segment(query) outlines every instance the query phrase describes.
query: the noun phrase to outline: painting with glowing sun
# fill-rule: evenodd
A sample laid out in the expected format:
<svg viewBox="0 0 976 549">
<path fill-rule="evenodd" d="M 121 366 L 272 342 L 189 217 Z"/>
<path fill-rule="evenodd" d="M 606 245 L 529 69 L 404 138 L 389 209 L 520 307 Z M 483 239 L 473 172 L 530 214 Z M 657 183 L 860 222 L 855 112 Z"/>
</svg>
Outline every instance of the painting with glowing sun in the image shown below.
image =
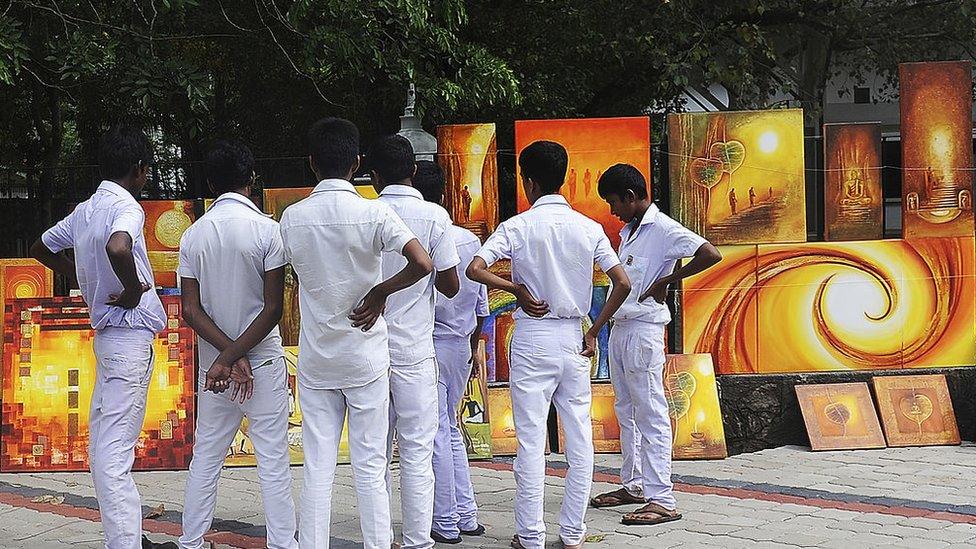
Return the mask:
<svg viewBox="0 0 976 549">
<path fill-rule="evenodd" d="M 710 271 L 686 280 L 682 293 L 684 346 L 688 352 L 712 353 L 719 373 L 774 373 L 962 366 L 976 363 L 976 322 L 974 237 L 803 244 L 723 248 L 723 261 Z"/>
<path fill-rule="evenodd" d="M 437 126 L 438 161 L 443 170 L 445 179 L 444 206 L 450 213 L 455 223 L 469 229 L 484 240 L 498 226 L 498 191 L 495 128 L 494 123 Z"/>
<path fill-rule="evenodd" d="M 950 62 L 907 63 L 899 65 L 901 141 L 902 147 L 902 201 L 903 237 L 910 238 L 974 235 L 972 184 L 973 151 L 972 146 L 972 65 L 970 61 Z"/>
<path fill-rule="evenodd" d="M 806 241 L 806 228 L 803 135 L 803 118 L 801 109 L 670 114 L 668 120 L 672 214 L 683 224 L 714 243 L 723 245 Z"/>
</svg>

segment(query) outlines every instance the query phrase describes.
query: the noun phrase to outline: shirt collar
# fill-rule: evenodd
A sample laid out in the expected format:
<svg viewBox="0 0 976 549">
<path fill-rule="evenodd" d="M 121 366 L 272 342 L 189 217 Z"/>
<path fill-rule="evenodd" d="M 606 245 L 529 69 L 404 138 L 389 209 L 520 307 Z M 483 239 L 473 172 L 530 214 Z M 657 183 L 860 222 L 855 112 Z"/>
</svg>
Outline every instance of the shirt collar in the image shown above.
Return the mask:
<svg viewBox="0 0 976 549">
<path fill-rule="evenodd" d="M 548 194 L 550 195 L 545 195 L 536 200 L 536 202 L 530 207 L 534 208 L 538 206 L 549 205 L 558 205 L 562 206 L 569 207 L 569 204 L 565 198 L 560 194 Z"/>
<path fill-rule="evenodd" d="M 335 178 L 327 178 L 318 183 L 314 188 L 312 192 L 313 194 L 322 192 L 341 191 L 345 191 L 358 195 L 358 193 L 353 185 L 347 180 Z"/>
<path fill-rule="evenodd" d="M 405 185 L 393 184 L 386 187 L 380 192 L 380 196 L 401 196 L 410 197 L 423 200 L 423 195 L 416 188 Z"/>
<path fill-rule="evenodd" d="M 652 202 L 649 207 L 645 212 L 638 226 L 642 227 L 646 225 L 653 224 L 656 220 L 660 211 L 656 204 Z M 621 236 L 625 238 L 621 240 L 626 241 L 629 234 L 634 223 L 632 220 L 630 223 L 625 224 L 623 228 L 620 231 Z"/>
<path fill-rule="evenodd" d="M 230 201 L 239 203 L 244 205 L 256 212 L 264 216 L 270 217 L 270 216 L 261 211 L 249 198 L 239 193 L 231 191 L 224 193 L 217 197 L 211 206 L 212 208 L 222 201 Z"/>
<path fill-rule="evenodd" d="M 112 181 L 107 180 L 103 180 L 98 187 L 98 190 L 103 190 L 127 200 L 138 203 L 136 199 L 130 192 L 120 185 Z"/>
</svg>

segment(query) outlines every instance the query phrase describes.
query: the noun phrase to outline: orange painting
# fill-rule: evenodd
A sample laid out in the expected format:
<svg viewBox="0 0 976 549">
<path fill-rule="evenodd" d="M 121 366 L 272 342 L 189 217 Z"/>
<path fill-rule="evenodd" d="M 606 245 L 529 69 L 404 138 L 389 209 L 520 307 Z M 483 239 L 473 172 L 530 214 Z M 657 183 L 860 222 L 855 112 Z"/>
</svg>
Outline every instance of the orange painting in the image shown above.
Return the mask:
<svg viewBox="0 0 976 549">
<path fill-rule="evenodd" d="M 177 287 L 177 272 L 179 257 L 179 243 L 183 234 L 196 218 L 193 200 L 150 200 L 139 202 L 145 213 L 144 235 L 147 249 L 156 287 L 173 288 Z"/>
<path fill-rule="evenodd" d="M 972 130 L 973 126 L 972 63 L 968 61 L 899 64 L 900 119 L 902 154 L 902 217 L 904 238 L 970 236 L 974 234 L 972 184 L 973 153 Z"/>
<path fill-rule="evenodd" d="M 650 150 L 650 123 L 647 117 L 607 118 L 515 121 L 515 143 L 516 155 L 534 141 L 545 140 L 561 143 L 568 152 L 567 176 L 561 192 L 574 209 L 601 223 L 615 250 L 619 243 L 619 232 L 623 226 L 622 222 L 611 214 L 605 201 L 599 196 L 597 188 L 599 177 L 611 166 L 618 163 L 631 164 L 640 170 L 647 181 L 651 181 Z M 516 161 L 517 178 L 517 209 L 521 213 L 530 207 L 522 186 L 521 174 Z"/>
<path fill-rule="evenodd" d="M 846 123 L 842 124 L 825 124 L 823 128 L 824 142 L 824 155 L 826 168 L 824 195 L 824 238 L 828 241 L 882 240 L 884 231 L 883 212 L 883 199 L 881 183 L 881 123 Z"/>
<path fill-rule="evenodd" d="M 87 307 L 81 298 L 31 298 L 12 301 L 4 315 L 4 327 L 19 336 L 5 339 L 3 346 L 2 450 L 0 454 L 0 471 L 83 471 L 88 469 L 88 419 L 96 372 L 96 363 L 92 346 L 94 331 L 90 328 Z M 154 344 L 155 363 L 149 390 L 145 419 L 136 449 L 135 469 L 181 469 L 189 466 L 194 428 L 194 350 L 192 330 L 181 321 L 179 296 L 161 296 L 168 320 L 166 329 L 156 337 Z"/>
<path fill-rule="evenodd" d="M 749 250 L 732 250 L 718 266 L 686 282 L 682 295 L 683 305 L 684 346 L 687 351 L 713 353 L 720 373 L 772 373 L 966 366 L 976 363 L 976 280 L 976 257 L 974 237 L 757 246 L 754 272 L 748 272 Z"/>
<path fill-rule="evenodd" d="M 591 418 L 594 453 L 620 453 L 620 429 L 614 409 L 615 399 L 613 388 L 611 384 L 605 382 L 592 384 Z M 565 435 L 561 419 L 558 423 L 558 438 L 561 451 L 565 452 Z"/>
<path fill-rule="evenodd" d="M 488 406 L 491 428 L 492 456 L 508 456 L 515 455 L 517 446 L 514 421 L 510 391 L 508 387 L 490 387 L 488 391 Z"/>
<path fill-rule="evenodd" d="M 445 179 L 444 204 L 455 223 L 472 231 L 483 240 L 493 231 L 499 222 L 496 136 L 495 123 L 437 126 L 438 160 L 444 172 Z"/>
<path fill-rule="evenodd" d="M 2 317 L 6 302 L 12 299 L 17 299 L 41 297 L 52 297 L 54 289 L 53 273 L 34 259 L 0 259 L 0 319 Z M 2 380 L 2 369 L 0 369 L 0 380 Z M 2 330 L 6 330 L 5 323 Z"/>
<path fill-rule="evenodd" d="M 885 441 L 871 395 L 866 382 L 852 383 L 795 385 L 795 390 L 810 442 L 812 451 L 825 450 L 885 448 Z"/>
<path fill-rule="evenodd" d="M 706 354 L 672 354 L 666 356 L 664 371 L 664 385 L 672 429 L 674 459 L 721 459 L 728 456 L 723 422 L 711 356 Z"/>
<path fill-rule="evenodd" d="M 895 447 L 910 446 L 955 445 L 960 444 L 960 436 L 946 382 L 945 375 L 912 375 L 910 376 L 880 376 L 872 379 L 888 445 Z"/>
<path fill-rule="evenodd" d="M 803 113 L 799 108 L 778 110 L 672 114 L 668 116 L 669 161 L 672 215 L 681 223 L 716 245 L 798 242 L 806 241 L 806 223 L 803 133 Z"/>
</svg>

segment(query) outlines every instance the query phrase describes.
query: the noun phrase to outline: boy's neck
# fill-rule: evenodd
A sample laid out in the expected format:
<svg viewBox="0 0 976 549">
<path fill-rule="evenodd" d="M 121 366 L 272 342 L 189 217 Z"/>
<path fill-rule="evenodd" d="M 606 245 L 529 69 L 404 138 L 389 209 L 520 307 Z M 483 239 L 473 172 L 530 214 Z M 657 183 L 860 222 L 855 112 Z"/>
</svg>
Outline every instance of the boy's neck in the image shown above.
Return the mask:
<svg viewBox="0 0 976 549">
<path fill-rule="evenodd" d="M 131 194 L 134 198 L 138 198 L 140 191 L 136 186 L 134 182 L 130 179 L 120 179 L 116 180 L 112 179 L 108 179 L 123 188 Z"/>
<path fill-rule="evenodd" d="M 649 199 L 644 199 L 638 201 L 636 206 L 637 208 L 635 215 L 633 219 L 636 224 L 640 224 L 652 203 Z"/>
</svg>

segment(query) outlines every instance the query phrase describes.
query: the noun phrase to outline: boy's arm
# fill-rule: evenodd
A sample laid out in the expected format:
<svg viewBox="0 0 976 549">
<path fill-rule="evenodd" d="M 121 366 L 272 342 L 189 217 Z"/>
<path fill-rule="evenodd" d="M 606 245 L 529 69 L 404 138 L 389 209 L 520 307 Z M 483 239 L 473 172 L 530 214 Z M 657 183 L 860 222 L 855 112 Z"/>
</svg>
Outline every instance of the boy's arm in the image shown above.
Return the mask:
<svg viewBox="0 0 976 549">
<path fill-rule="evenodd" d="M 654 282 L 639 296 L 639 301 L 643 303 L 649 296 L 659 303 L 664 303 L 666 298 L 669 285 L 688 277 L 699 273 L 717 264 L 722 258 L 720 251 L 708 241 L 698 247 L 690 261 Z"/>
<path fill-rule="evenodd" d="M 200 298 L 198 281 L 194 278 L 181 276 L 181 291 L 182 317 L 198 336 L 204 339 L 221 352 L 233 342 L 216 324 L 202 306 Z M 231 367 L 226 365 L 219 365 L 215 363 L 207 371 L 204 390 L 210 390 L 216 393 L 224 392 L 228 387 L 231 374 Z"/>
<path fill-rule="evenodd" d="M 548 304 L 535 298 L 525 285 L 506 280 L 489 271 L 485 259 L 476 255 L 466 269 L 466 276 L 474 281 L 485 285 L 489 288 L 503 291 L 513 294 L 516 298 L 518 306 L 531 316 L 536 317 L 544 317 L 549 311 Z"/>
<path fill-rule="evenodd" d="M 450 220 L 446 220 L 439 237 L 432 243 L 430 252 L 433 268 L 437 271 L 435 277 L 435 289 L 449 299 L 457 295 L 461 286 L 457 270 L 460 260 L 454 240 L 446 228 Z"/>
<path fill-rule="evenodd" d="M 74 262 L 63 254 L 53 252 L 45 245 L 40 238 L 34 242 L 29 251 L 29 255 L 51 270 L 68 278 L 73 287 L 77 287 L 76 271 Z"/>
<path fill-rule="evenodd" d="M 584 335 L 584 347 L 581 354 L 586 357 L 593 357 L 596 351 L 596 338 L 600 331 L 609 321 L 612 316 L 625 301 L 631 290 L 631 283 L 623 267 L 619 263 L 605 272 L 612 282 L 611 291 L 597 318 L 589 329 Z"/>
<path fill-rule="evenodd" d="M 107 304 L 128 309 L 137 307 L 143 294 L 151 289 L 150 285 L 139 280 L 133 254 L 133 239 L 129 232 L 123 231 L 117 231 L 112 233 L 105 247 L 110 263 L 115 274 L 124 287 L 120 294 L 111 296 Z"/>
<path fill-rule="evenodd" d="M 478 345 L 482 333 L 484 321 L 490 314 L 487 297 L 487 288 L 483 285 L 479 285 L 479 291 L 478 298 L 476 302 L 476 326 L 470 337 L 470 345 L 472 356 L 470 363 L 474 364 L 474 358 L 477 352 Z"/>
<path fill-rule="evenodd" d="M 435 274 L 435 289 L 440 293 L 449 299 L 457 295 L 460 288 L 459 278 L 457 272 L 457 265 L 441 271 L 439 271 Z"/>
<path fill-rule="evenodd" d="M 349 317 L 354 327 L 360 328 L 364 331 L 370 330 L 385 309 L 386 298 L 396 292 L 409 287 L 433 271 L 432 260 L 417 238 L 412 238 L 403 247 L 401 252 L 408 262 L 397 274 L 373 287 L 366 295 L 359 306 L 353 310 Z"/>
</svg>

